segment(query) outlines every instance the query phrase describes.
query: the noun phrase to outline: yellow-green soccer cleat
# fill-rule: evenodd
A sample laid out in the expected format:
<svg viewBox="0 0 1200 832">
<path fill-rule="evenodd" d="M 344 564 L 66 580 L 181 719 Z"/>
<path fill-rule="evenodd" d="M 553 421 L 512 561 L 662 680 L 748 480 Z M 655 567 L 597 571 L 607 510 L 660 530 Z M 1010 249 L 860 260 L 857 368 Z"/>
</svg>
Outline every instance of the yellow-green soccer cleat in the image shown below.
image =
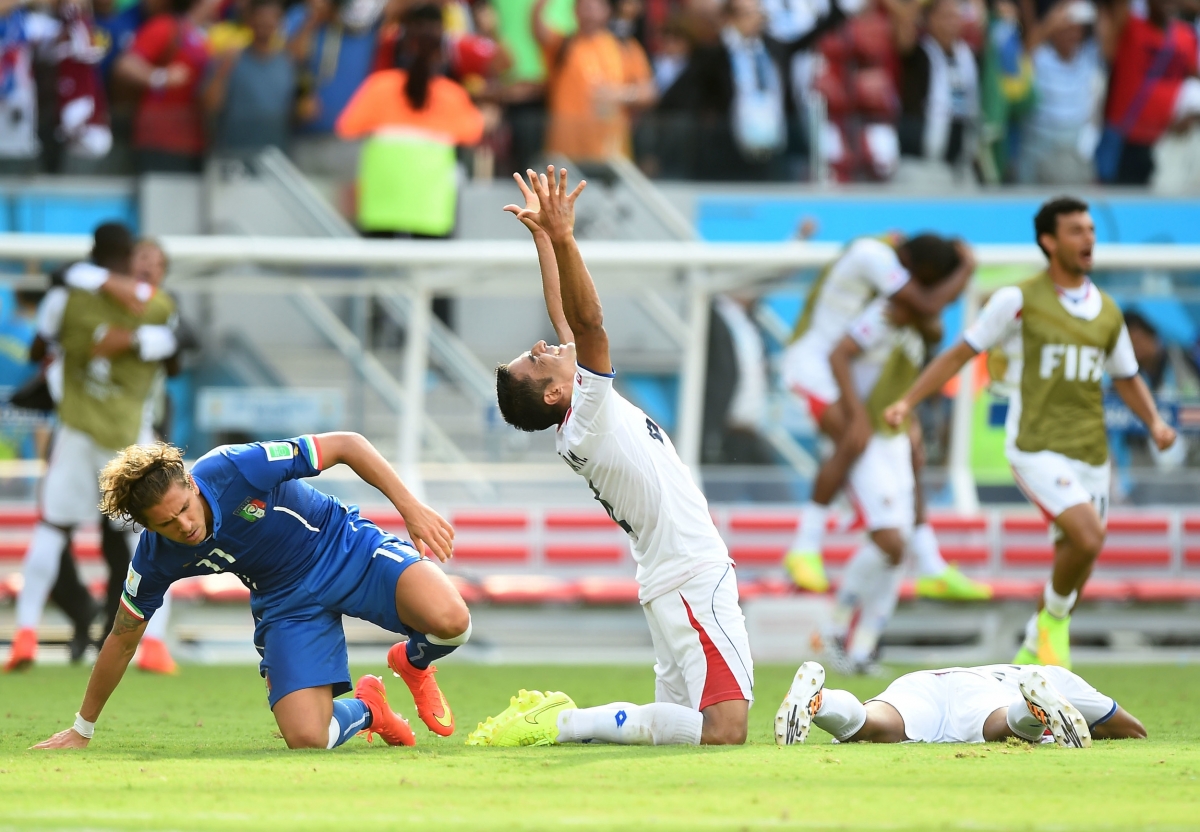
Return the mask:
<svg viewBox="0 0 1200 832">
<path fill-rule="evenodd" d="M 1055 665 L 1067 668 L 1071 668 L 1069 629 L 1070 616 L 1060 619 L 1050 614 L 1047 610 L 1043 609 L 1037 616 L 1038 638 L 1037 663 L 1044 665 Z"/>
<path fill-rule="evenodd" d="M 915 586 L 915 592 L 918 597 L 940 600 L 968 601 L 975 600 L 989 600 L 994 592 L 989 585 L 975 581 L 965 575 L 955 565 L 949 565 L 941 574 L 917 579 Z"/>
<path fill-rule="evenodd" d="M 557 718 L 561 712 L 577 707 L 571 698 L 562 692 L 551 692 L 529 691 L 522 689 L 517 696 L 512 697 L 508 708 L 496 717 L 490 717 L 471 732 L 465 744 L 473 746 L 509 747 L 540 746 L 555 744 L 558 735 Z"/>
<path fill-rule="evenodd" d="M 1039 664 L 1037 653 L 1031 650 L 1023 644 L 1014 658 L 1011 664 L 1022 665 L 1035 665 Z"/>
<path fill-rule="evenodd" d="M 786 553 L 784 561 L 784 566 L 793 582 L 799 589 L 815 593 L 823 593 L 829 590 L 829 582 L 825 573 L 821 554 L 817 552 L 796 550 Z"/>
</svg>

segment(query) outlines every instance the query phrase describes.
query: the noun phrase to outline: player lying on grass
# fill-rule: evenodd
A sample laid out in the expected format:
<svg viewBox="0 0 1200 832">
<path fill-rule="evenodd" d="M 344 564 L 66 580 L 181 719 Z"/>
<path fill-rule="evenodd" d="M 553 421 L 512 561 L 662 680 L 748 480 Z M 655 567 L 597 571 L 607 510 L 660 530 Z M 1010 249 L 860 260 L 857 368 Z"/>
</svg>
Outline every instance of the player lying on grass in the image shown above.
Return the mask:
<svg viewBox="0 0 1200 832">
<path fill-rule="evenodd" d="M 959 343 L 934 360 L 904 395 L 884 414 L 891 425 L 901 425 L 918 403 L 936 391 L 978 353 L 1000 347 L 1008 356 L 1006 379 L 1012 387 L 1006 424 L 1006 454 L 1018 486 L 1050 521 L 1055 553 L 1054 566 L 1038 609 L 1027 623 L 1025 639 L 1015 662 L 1070 666 L 1069 618 L 1104 543 L 1110 479 L 1102 378 L 1109 373 L 1114 390 L 1145 425 L 1160 451 L 1173 444 L 1176 432 L 1161 419 L 1149 390 L 1141 377 L 1120 307 L 1089 280 L 1096 231 L 1086 203 L 1066 196 L 1044 203 L 1034 220 L 1036 241 L 1050 263 L 1044 272 L 1018 285 L 997 290 Z"/>
<path fill-rule="evenodd" d="M 474 744 L 529 744 L 601 740 L 625 744 L 743 744 L 746 738 L 748 709 L 752 699 L 753 667 L 731 559 L 713 523 L 707 504 L 664 430 L 612 388 L 614 376 L 599 298 L 573 235 L 574 205 L 585 183 L 568 192 L 566 172 L 550 167 L 548 177 L 528 171 L 529 187 L 517 176 L 526 207 L 506 206 L 532 231 L 538 252 L 547 311 L 562 343 L 555 347 L 538 340 L 531 349 L 496 370 L 499 409 L 508 423 L 526 432 L 555 428 L 557 453 L 585 479 L 607 513 L 629 536 L 640 588 L 639 597 L 650 628 L 656 656 L 656 703 L 640 706 L 627 703 L 577 710 L 565 695 L 530 695 L 513 700 L 517 721 L 490 721 L 471 736 Z"/>
<path fill-rule="evenodd" d="M 112 518 L 145 526 L 128 573 L 117 618 L 95 664 L 74 727 L 54 735 L 37 748 L 86 747 L 104 705 L 120 681 L 150 619 L 161 606 L 170 585 L 181 578 L 231 571 L 249 587 L 261 671 L 279 729 L 289 748 L 335 748 L 360 730 L 380 734 L 389 745 L 412 745 L 416 741 L 408 722 L 390 710 L 381 678 L 366 675 L 357 682 L 354 699 L 334 699 L 351 689 L 342 615 L 358 617 L 410 638 L 389 650 L 388 665 L 410 686 L 420 717 L 432 731 L 445 737 L 453 732 L 453 716 L 434 679 L 432 662 L 468 641 L 471 617 L 460 595 L 438 567 L 422 557 L 427 550 L 443 562 L 452 556 L 453 530 L 445 520 L 414 497 L 370 442 L 354 433 L 328 433 L 281 441 L 219 447 L 197 461 L 189 475 L 178 448 L 164 444 L 128 446 L 103 469 L 100 479 L 101 511 Z M 413 544 L 398 538 L 302 480 L 342 462 L 382 492 L 401 513 Z"/>
<path fill-rule="evenodd" d="M 917 377 L 926 355 L 924 334 L 941 328 L 937 318 L 924 321 L 920 330 L 909 324 L 909 311 L 892 300 L 883 297 L 873 302 L 852 324 L 829 358 L 842 403 L 854 430 L 871 434 L 864 451 L 850 469 L 846 488 L 865 523 L 868 536 L 849 561 L 837 593 L 832 618 L 823 635 L 825 652 L 834 668 L 843 673 L 872 673 L 879 640 L 896 608 L 907 553 L 911 550 L 919 488 L 914 476 L 915 445 L 921 440 L 916 423 L 892 427 L 883 420 L 883 409 Z"/>
<path fill-rule="evenodd" d="M 1092 739 L 1146 738 L 1143 724 L 1112 700 L 1066 668 L 1001 665 L 920 671 L 902 676 L 864 704 L 848 691 L 825 688 L 825 669 L 815 661 L 802 664 L 775 718 L 775 736 L 777 745 L 803 744 L 813 723 L 841 742 L 898 743 L 902 742 L 971 743 L 1002 741 L 1012 737 L 1039 743 L 1048 730 L 1059 747 L 1090 747 Z"/>
<path fill-rule="evenodd" d="M 945 305 L 960 294 L 974 270 L 974 260 L 967 245 L 926 233 L 907 239 L 894 235 L 884 238 L 862 238 L 851 243 L 839 257 L 824 270 L 813 285 L 784 358 L 783 374 L 788 387 L 807 402 L 820 430 L 836 444 L 833 454 L 822 463 L 813 485 L 812 497 L 802 508 L 798 532 L 785 557 L 784 565 L 797 587 L 818 593 L 829 589 L 820 552 L 830 503 L 844 484 L 850 468 L 866 446 L 871 434 L 863 425 L 854 423 L 842 403 L 829 361 L 831 353 L 845 335 L 851 322 L 877 297 L 890 298 L 916 321 L 935 320 Z M 917 584 L 922 594 L 944 598 L 976 598 L 981 589 L 943 562 L 932 528 L 920 517 L 913 541 L 919 575 L 924 579 Z"/>
</svg>

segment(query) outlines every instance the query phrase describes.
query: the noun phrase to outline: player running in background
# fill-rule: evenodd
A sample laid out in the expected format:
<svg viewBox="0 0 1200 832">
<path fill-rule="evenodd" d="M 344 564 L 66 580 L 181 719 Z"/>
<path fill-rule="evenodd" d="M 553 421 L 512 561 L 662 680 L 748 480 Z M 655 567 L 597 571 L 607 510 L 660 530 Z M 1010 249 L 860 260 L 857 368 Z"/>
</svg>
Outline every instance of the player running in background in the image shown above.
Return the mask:
<svg viewBox="0 0 1200 832">
<path fill-rule="evenodd" d="M 493 745 L 596 741 L 626 744 L 744 744 L 753 684 L 753 667 L 731 559 L 712 521 L 706 501 L 662 428 L 613 389 L 614 376 L 601 304 L 574 237 L 575 203 L 585 183 L 568 192 L 566 172 L 549 167 L 547 176 L 528 171 L 529 187 L 516 175 L 526 206 L 506 205 L 534 235 L 548 312 L 562 345 L 549 347 L 544 340 L 496 371 L 499 410 L 508 423 L 526 432 L 555 428 L 557 450 L 570 467 L 587 480 L 598 501 L 629 536 L 639 584 L 639 597 L 650 628 L 656 656 L 656 701 L 652 704 L 619 703 L 578 710 L 566 695 L 521 694 L 506 713 L 472 733 L 473 744 Z"/>
<path fill-rule="evenodd" d="M 891 298 L 917 321 L 936 320 L 943 308 L 962 291 L 975 267 L 969 247 L 927 233 L 907 239 L 862 238 L 851 243 L 840 257 L 823 270 L 810 291 L 783 364 L 784 381 L 796 395 L 806 400 L 819 429 L 835 443 L 834 453 L 823 462 L 814 481 L 810 500 L 802 506 L 798 532 L 783 563 L 798 588 L 821 593 L 828 589 L 821 552 L 830 503 L 845 482 L 848 471 L 867 444 L 871 433 L 865 424 L 853 423 L 839 401 L 840 395 L 829 364 L 829 356 L 847 332 L 849 325 L 875 297 Z M 920 575 L 935 579 L 921 584 L 922 593 L 941 598 L 978 598 L 978 588 L 946 564 L 941 557 L 933 530 L 924 520 L 922 511 L 912 542 Z"/>
<path fill-rule="evenodd" d="M 885 415 L 891 425 L 901 425 L 919 402 L 936 391 L 978 353 L 1010 344 L 1007 377 L 1014 382 L 1006 422 L 1006 454 L 1019 487 L 1052 523 L 1050 532 L 1055 551 L 1054 567 L 1037 612 L 1029 619 L 1016 662 L 1070 666 L 1069 618 L 1104 543 L 1111 474 L 1104 417 L 1102 377 L 1107 372 L 1118 395 L 1145 425 L 1160 451 L 1174 443 L 1175 431 L 1163 421 L 1141 376 L 1120 308 L 1087 276 L 1093 261 L 1095 227 L 1086 202 L 1064 196 L 1044 203 L 1034 220 L 1035 239 L 1050 263 L 1044 272 L 1020 284 L 1000 289 L 990 299 L 960 343 L 935 359 L 900 400 L 889 407 Z"/>
<path fill-rule="evenodd" d="M 434 679 L 432 663 L 468 640 L 472 623 L 465 603 L 441 570 L 421 555 L 427 549 L 443 562 L 452 556 L 453 532 L 449 524 L 410 493 L 387 462 L 364 437 L 351 433 L 328 433 L 289 440 L 219 447 L 197 461 L 189 475 L 178 448 L 164 444 L 129 446 L 107 465 L 101 475 L 102 509 L 111 518 L 140 523 L 145 527 L 128 574 L 116 621 L 96 660 L 75 725 L 36 747 L 47 748 L 86 747 L 105 703 L 118 685 L 142 635 L 173 582 L 185 577 L 232 571 L 250 588 L 260 669 L 279 729 L 289 748 L 335 748 L 360 730 L 380 734 L 389 745 L 413 745 L 415 740 L 408 722 L 390 710 L 381 678 L 367 675 L 358 680 L 353 700 L 334 699 L 351 689 L 342 615 L 357 617 L 410 637 L 388 651 L 388 664 L 412 690 L 419 716 L 433 732 L 446 737 L 454 731 L 453 716 Z M 347 506 L 302 481 L 342 462 L 384 494 L 400 513 L 414 545 L 382 530 Z"/>
<path fill-rule="evenodd" d="M 103 465 L 128 443 L 153 439 L 145 405 L 162 361 L 174 352 L 176 344 L 171 323 L 175 314 L 174 300 L 155 286 L 128 278 L 133 242 L 128 230 L 114 223 L 97 229 L 97 263 L 73 265 L 68 283 L 81 288 L 53 291 L 40 311 L 39 329 L 45 339 L 57 338 L 61 346 L 61 397 L 58 403 L 59 425 L 40 493 L 40 517 L 22 564 L 24 581 L 17 605 L 17 628 L 5 671 L 25 669 L 35 661 L 38 647 L 37 631 L 47 598 L 57 578 L 62 552 L 75 526 L 95 518 L 97 499 L 96 478 Z M 164 644 L 165 615 L 146 638 L 151 659 L 141 658 L 142 665 L 165 673 L 175 667 Z M 137 536 L 129 533 L 119 571 L 123 573 Z"/>
<path fill-rule="evenodd" d="M 775 736 L 778 746 L 804 743 L 813 723 L 841 742 L 897 743 L 906 742 L 947 743 L 974 743 L 1002 741 L 1014 737 L 1040 743 L 1047 729 L 1059 747 L 1089 747 L 1093 739 L 1131 739 L 1147 737 L 1141 722 L 1067 668 L 1000 665 L 920 671 L 901 676 L 864 705 L 849 691 L 825 688 L 825 669 L 815 661 L 803 663 L 775 718 Z"/>
<path fill-rule="evenodd" d="M 909 310 L 892 300 L 879 297 L 849 326 L 849 330 L 828 359 L 840 393 L 839 399 L 853 430 L 868 430 L 871 439 L 850 470 L 846 488 L 865 524 L 867 537 L 847 565 L 836 598 L 832 618 L 823 635 L 825 652 L 834 668 L 844 673 L 869 673 L 874 671 L 879 640 L 894 611 L 899 595 L 905 557 L 910 549 L 920 491 L 915 479 L 913 432 L 919 442 L 919 427 L 907 423 L 894 428 L 883 421 L 883 409 L 917 378 L 926 358 L 926 343 L 922 331 L 908 324 Z M 941 328 L 937 318 L 922 323 L 925 334 Z"/>
</svg>

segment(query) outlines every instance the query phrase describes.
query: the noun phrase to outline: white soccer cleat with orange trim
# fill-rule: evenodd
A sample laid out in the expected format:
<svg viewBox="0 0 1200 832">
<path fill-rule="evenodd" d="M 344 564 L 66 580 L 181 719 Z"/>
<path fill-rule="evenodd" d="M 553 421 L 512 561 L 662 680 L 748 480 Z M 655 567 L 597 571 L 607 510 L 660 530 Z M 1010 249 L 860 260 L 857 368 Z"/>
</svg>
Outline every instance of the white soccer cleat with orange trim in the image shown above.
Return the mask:
<svg viewBox="0 0 1200 832">
<path fill-rule="evenodd" d="M 811 728 L 813 718 L 821 706 L 825 676 L 823 665 L 810 661 L 800 665 L 789 690 L 776 714 L 774 726 L 776 744 L 780 746 L 801 744 L 805 742 Z"/>
</svg>

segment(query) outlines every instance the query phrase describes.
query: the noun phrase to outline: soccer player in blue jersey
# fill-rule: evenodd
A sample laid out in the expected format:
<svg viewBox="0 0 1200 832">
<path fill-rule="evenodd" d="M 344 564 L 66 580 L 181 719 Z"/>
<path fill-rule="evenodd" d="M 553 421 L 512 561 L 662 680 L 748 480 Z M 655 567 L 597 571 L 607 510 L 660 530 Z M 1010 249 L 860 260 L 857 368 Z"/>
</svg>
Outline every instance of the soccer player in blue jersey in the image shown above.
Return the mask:
<svg viewBox="0 0 1200 832">
<path fill-rule="evenodd" d="M 342 614 L 364 619 L 409 638 L 388 651 L 388 665 L 411 689 L 421 718 L 432 731 L 446 737 L 453 732 L 453 716 L 434 679 L 432 662 L 468 641 L 471 617 L 459 593 L 437 566 L 423 556 L 427 551 L 443 563 L 452 556 L 453 530 L 447 521 L 412 495 L 388 463 L 368 441 L 355 433 L 329 433 L 286 440 L 219 447 L 197 461 L 189 475 L 179 449 L 165 444 L 128 446 L 101 471 L 101 510 L 112 518 L 145 526 L 125 583 L 118 615 L 94 667 L 74 726 L 41 743 L 38 748 L 76 748 L 88 745 L 101 710 L 120 681 L 146 627 L 172 582 L 187 577 L 232 571 L 250 588 L 260 669 L 279 729 L 289 748 L 333 748 L 360 731 L 381 735 L 389 745 L 412 745 L 416 740 L 407 722 L 389 708 L 382 679 L 368 675 L 359 679 L 351 699 L 334 699 L 351 690 Z M 391 500 L 404 519 L 412 544 L 384 531 L 336 499 L 302 481 L 342 462 Z"/>
</svg>

